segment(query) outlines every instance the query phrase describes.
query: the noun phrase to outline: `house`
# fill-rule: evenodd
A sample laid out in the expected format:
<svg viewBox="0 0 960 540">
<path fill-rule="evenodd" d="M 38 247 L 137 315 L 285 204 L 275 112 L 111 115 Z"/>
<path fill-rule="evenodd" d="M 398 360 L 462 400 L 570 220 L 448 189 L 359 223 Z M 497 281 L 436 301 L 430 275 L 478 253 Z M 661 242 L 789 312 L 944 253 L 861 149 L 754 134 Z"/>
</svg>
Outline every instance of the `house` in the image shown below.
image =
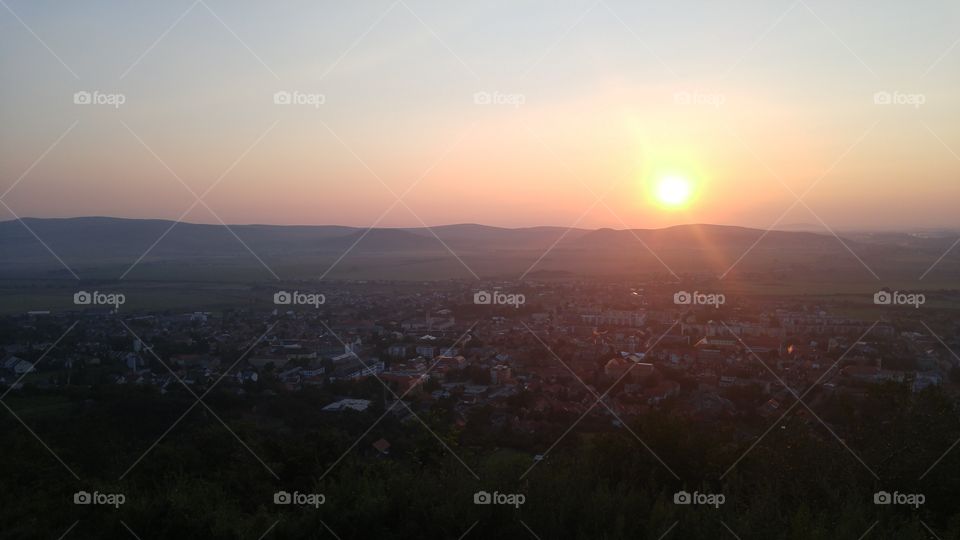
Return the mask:
<svg viewBox="0 0 960 540">
<path fill-rule="evenodd" d="M 142 361 L 138 355 L 134 353 L 130 352 L 125 355 L 123 361 L 127 368 L 133 371 L 137 371 L 138 369 L 143 367 Z"/>
<path fill-rule="evenodd" d="M 407 345 L 400 343 L 391 345 L 387 350 L 387 353 L 391 358 L 402 359 L 406 357 L 407 353 Z"/>
<path fill-rule="evenodd" d="M 583 314 L 581 317 L 582 321 L 590 325 L 603 326 L 636 327 L 642 327 L 646 322 L 647 316 L 646 312 L 641 310 L 637 311 L 608 309 L 603 311 Z"/>
<path fill-rule="evenodd" d="M 331 380 L 359 379 L 371 375 L 376 375 L 384 371 L 384 362 L 374 359 L 363 361 L 355 357 L 336 365 L 331 376 Z"/>
<path fill-rule="evenodd" d="M 463 369 L 467 365 L 466 359 L 462 356 L 443 355 L 437 358 L 436 365 L 443 370 L 456 369 Z"/>
<path fill-rule="evenodd" d="M 734 376 L 724 375 L 719 378 L 719 386 L 722 388 L 727 388 L 739 385 L 738 384 L 738 378 Z"/>
<path fill-rule="evenodd" d="M 652 364 L 638 361 L 640 355 L 629 355 L 622 357 L 616 357 L 608 361 L 604 366 L 604 374 L 608 379 L 617 380 L 623 377 L 629 372 L 629 375 L 632 380 L 641 380 L 656 374 L 656 369 Z"/>
<path fill-rule="evenodd" d="M 658 383 L 655 387 L 650 388 L 643 392 L 643 397 L 646 402 L 651 405 L 655 405 L 658 404 L 666 399 L 679 393 L 680 385 L 676 381 L 665 380 Z"/>
<path fill-rule="evenodd" d="M 409 403 L 405 401 L 397 400 L 390 403 L 386 404 L 386 411 L 393 415 L 397 419 L 403 422 L 409 421 L 414 417 Z"/>
<path fill-rule="evenodd" d="M 300 371 L 300 376 L 301 374 L 303 384 L 318 386 L 323 384 L 324 380 L 325 369 L 321 367 L 317 369 L 305 369 Z"/>
<path fill-rule="evenodd" d="M 18 375 L 22 375 L 27 373 L 34 372 L 36 368 L 34 363 L 24 360 L 22 360 L 16 364 L 13 368 L 14 373 Z"/>
<path fill-rule="evenodd" d="M 432 345 L 418 345 L 416 348 L 416 353 L 421 356 L 428 359 L 432 359 L 436 353 L 437 348 Z"/>
<path fill-rule="evenodd" d="M 251 366 L 257 369 L 262 369 L 271 364 L 276 369 L 282 369 L 290 360 L 286 356 L 276 355 L 260 355 L 248 359 L 247 363 Z"/>
<path fill-rule="evenodd" d="M 452 329 L 455 325 L 455 318 L 447 314 L 451 313 L 447 310 L 443 310 L 444 314 L 438 317 L 430 316 L 429 313 L 426 317 L 426 329 L 430 331 L 442 331 Z"/>
<path fill-rule="evenodd" d="M 217 367 L 220 363 L 220 359 L 206 354 L 180 354 L 178 355 L 174 355 L 170 358 L 171 362 L 177 365 L 189 368 L 205 367 Z"/>
<path fill-rule="evenodd" d="M 779 354 L 782 350 L 782 340 L 775 337 L 749 337 L 744 339 L 744 348 L 746 352 L 754 354 L 763 358 L 775 352 Z"/>
<path fill-rule="evenodd" d="M 379 454 L 384 456 L 388 455 L 391 445 L 386 439 L 382 438 L 372 444 L 372 446 Z"/>
<path fill-rule="evenodd" d="M 490 371 L 490 377 L 493 385 L 500 385 L 507 384 L 512 381 L 512 372 L 510 367 L 504 364 L 500 364 L 492 367 Z"/>
<path fill-rule="evenodd" d="M 780 402 L 772 398 L 759 407 L 757 411 L 760 416 L 764 418 L 769 418 L 780 410 L 781 406 Z"/>
<path fill-rule="evenodd" d="M 913 382 L 912 387 L 912 392 L 918 392 L 931 386 L 939 386 L 942 382 L 942 378 L 938 373 L 932 372 L 926 373 L 917 373 Z"/>
<path fill-rule="evenodd" d="M 468 403 L 478 403 L 486 396 L 488 388 L 482 385 L 468 385 L 464 387 L 463 394 L 463 402 Z"/>
<path fill-rule="evenodd" d="M 301 368 L 299 367 L 294 367 L 294 368 L 286 370 L 278 374 L 279 381 L 285 385 L 289 390 L 293 390 L 297 389 L 302 381 Z"/>
<path fill-rule="evenodd" d="M 711 421 L 726 416 L 726 417 L 733 416 L 736 412 L 736 406 L 729 400 L 722 397 L 714 391 L 710 390 L 697 390 L 687 397 L 681 406 L 681 410 L 692 419 L 700 421 Z"/>
<path fill-rule="evenodd" d="M 368 400 L 358 399 L 350 399 L 348 398 L 329 404 L 321 409 L 326 412 L 341 412 L 345 410 L 351 410 L 359 412 L 363 412 L 370 406 L 372 402 Z"/>
<path fill-rule="evenodd" d="M 35 365 L 31 362 L 25 360 L 15 356 L 8 356 L 3 363 L 3 369 L 11 371 L 17 375 L 23 375 L 23 374 L 35 371 Z"/>
<path fill-rule="evenodd" d="M 841 373 L 846 376 L 856 380 L 871 382 L 877 382 L 881 380 L 881 368 L 874 366 L 851 365 L 844 367 L 841 371 Z"/>
<path fill-rule="evenodd" d="M 396 383 L 400 395 L 404 395 L 422 386 L 429 379 L 429 375 L 425 374 L 411 374 L 390 372 L 386 372 L 380 376 L 381 380 L 387 383 Z"/>
</svg>

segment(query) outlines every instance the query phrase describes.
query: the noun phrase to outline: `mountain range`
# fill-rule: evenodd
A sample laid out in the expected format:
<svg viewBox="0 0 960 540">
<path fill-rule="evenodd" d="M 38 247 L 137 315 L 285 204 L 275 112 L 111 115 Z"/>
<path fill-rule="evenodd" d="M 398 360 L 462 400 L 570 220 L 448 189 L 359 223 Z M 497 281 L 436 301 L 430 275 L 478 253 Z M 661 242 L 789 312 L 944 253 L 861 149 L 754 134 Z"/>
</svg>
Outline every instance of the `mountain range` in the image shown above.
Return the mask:
<svg viewBox="0 0 960 540">
<path fill-rule="evenodd" d="M 377 279 L 516 278 L 522 275 L 616 275 L 702 273 L 723 274 L 729 270 L 739 276 L 760 272 L 852 273 L 868 277 L 873 266 L 892 269 L 906 276 L 937 259 L 956 239 L 947 235 L 936 237 L 901 234 L 863 234 L 840 237 L 829 232 L 789 231 L 702 224 L 683 225 L 659 229 L 593 229 L 553 227 L 505 228 L 470 223 L 416 228 L 367 228 L 343 226 L 211 225 L 152 219 L 129 219 L 105 217 L 29 218 L 0 222 L 0 276 L 10 278 L 71 278 L 70 270 L 83 278 L 172 279 L 241 279 L 276 278 L 305 279 L 326 276 L 341 279 Z M 944 271 L 957 268 L 957 253 L 952 253 L 942 262 Z"/>
</svg>

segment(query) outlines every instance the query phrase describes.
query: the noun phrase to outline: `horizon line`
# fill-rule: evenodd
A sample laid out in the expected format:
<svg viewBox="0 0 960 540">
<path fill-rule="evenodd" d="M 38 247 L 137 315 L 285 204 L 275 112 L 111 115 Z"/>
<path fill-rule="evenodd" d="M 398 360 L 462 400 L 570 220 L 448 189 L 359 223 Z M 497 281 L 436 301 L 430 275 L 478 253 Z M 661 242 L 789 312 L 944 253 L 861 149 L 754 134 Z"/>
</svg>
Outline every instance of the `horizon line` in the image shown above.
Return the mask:
<svg viewBox="0 0 960 540">
<path fill-rule="evenodd" d="M 622 231 L 657 231 L 683 227 L 718 227 L 737 228 L 775 232 L 784 232 L 831 233 L 828 229 L 811 224 L 801 223 L 772 228 L 756 226 L 712 223 L 683 223 L 661 227 L 632 227 L 626 228 L 604 227 L 582 227 L 558 225 L 546 225 L 508 226 L 469 222 L 460 222 L 434 225 L 406 226 L 379 226 L 373 227 L 358 225 L 332 224 L 287 224 L 265 223 L 208 223 L 152 217 L 131 217 L 96 215 L 84 215 L 65 217 L 47 217 L 23 216 L 0 221 L 0 223 L 16 222 L 24 220 L 50 221 L 83 220 L 149 221 L 218 227 L 337 227 L 361 230 L 373 229 L 388 230 L 427 230 L 435 228 L 470 226 L 506 230 L 545 229 L 563 229 L 573 231 L 599 231 L 603 230 Z M 896 233 L 948 231 L 960 231 L 960 225 L 941 225 L 939 226 L 915 226 L 899 228 L 853 227 L 836 228 L 843 232 Z"/>
</svg>

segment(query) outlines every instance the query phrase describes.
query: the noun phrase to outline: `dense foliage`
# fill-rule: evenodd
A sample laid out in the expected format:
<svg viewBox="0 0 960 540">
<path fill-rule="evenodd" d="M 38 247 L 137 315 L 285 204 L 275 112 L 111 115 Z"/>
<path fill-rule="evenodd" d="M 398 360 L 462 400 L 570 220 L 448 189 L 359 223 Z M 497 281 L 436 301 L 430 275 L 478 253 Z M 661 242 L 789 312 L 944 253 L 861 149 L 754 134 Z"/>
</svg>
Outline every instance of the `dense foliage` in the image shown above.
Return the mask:
<svg viewBox="0 0 960 540">
<path fill-rule="evenodd" d="M 730 423 L 694 424 L 663 413 L 649 415 L 627 429 L 585 422 L 531 469 L 533 454 L 545 452 L 561 433 L 514 434 L 507 424 L 494 433 L 472 433 L 474 426 L 459 427 L 441 407 L 420 415 L 430 430 L 414 417 L 401 422 L 377 403 L 364 413 L 323 413 L 320 409 L 332 397 L 313 390 L 288 395 L 211 393 L 200 406 L 187 393 L 105 386 L 47 393 L 27 388 L 2 400 L 17 416 L 3 410 L 0 509 L 3 539 L 58 538 L 73 525 L 67 538 L 154 538 L 314 538 L 461 538 L 517 537 L 607 539 L 712 538 L 818 539 L 890 538 L 928 538 L 933 530 L 941 538 L 960 538 L 960 514 L 955 503 L 960 489 L 960 453 L 950 453 L 920 481 L 921 477 L 960 436 L 960 424 L 951 401 L 937 390 L 914 394 L 895 386 L 878 388 L 855 407 L 839 398 L 828 401 L 818 412 L 827 424 L 848 426 L 843 444 L 801 406 L 783 422 L 765 421 L 772 429 L 751 451 L 747 451 L 765 427 Z M 721 508 L 674 505 L 672 496 L 678 489 L 726 494 Z M 74 491 L 124 492 L 127 502 L 119 508 L 73 504 Z M 926 502 L 920 508 L 874 505 L 873 493 L 880 490 L 925 494 Z M 325 494 L 326 503 L 319 507 L 274 505 L 273 493 L 280 490 Z M 525 494 L 522 507 L 474 505 L 473 494 L 480 490 Z M 381 437 L 391 441 L 390 456 L 381 456 L 370 445 Z M 660 463 L 633 434 L 655 451 L 670 468 Z M 51 448 L 49 452 L 17 417 Z M 176 425 L 151 450 L 151 446 L 177 421 Z"/>
</svg>

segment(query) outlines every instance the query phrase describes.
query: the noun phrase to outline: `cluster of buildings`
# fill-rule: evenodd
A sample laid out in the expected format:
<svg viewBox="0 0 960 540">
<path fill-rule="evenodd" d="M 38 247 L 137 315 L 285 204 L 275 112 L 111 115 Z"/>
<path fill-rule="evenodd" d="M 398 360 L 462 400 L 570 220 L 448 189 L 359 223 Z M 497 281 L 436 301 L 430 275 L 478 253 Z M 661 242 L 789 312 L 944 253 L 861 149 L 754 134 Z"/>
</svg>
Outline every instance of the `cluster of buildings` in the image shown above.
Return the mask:
<svg viewBox="0 0 960 540">
<path fill-rule="evenodd" d="M 918 392 L 933 386 L 952 385 L 951 377 L 960 361 L 949 349 L 960 350 L 959 321 L 943 319 L 944 335 L 935 337 L 878 310 L 876 321 L 843 316 L 836 306 L 805 305 L 798 299 L 733 301 L 721 307 L 674 304 L 675 284 L 657 283 L 631 287 L 619 283 L 565 282 L 552 283 L 483 283 L 484 289 L 523 294 L 524 306 L 504 306 L 474 303 L 475 284 L 451 282 L 425 285 L 357 284 L 328 292 L 324 306 L 231 309 L 217 312 L 119 314 L 93 311 L 13 316 L 22 335 L 0 344 L 0 384 L 46 388 L 90 384 L 151 385 L 166 393 L 182 383 L 242 393 L 300 392 L 314 387 L 329 399 L 317 406 L 333 414 L 365 410 L 375 401 L 404 402 L 405 408 L 428 409 L 439 402 L 455 410 L 459 422 L 467 422 L 474 408 L 493 410 L 495 421 L 516 430 L 533 432 L 554 419 L 587 413 L 616 423 L 656 408 L 704 421 L 747 415 L 773 416 L 813 384 L 817 388 L 811 399 L 826 399 L 833 394 L 861 395 L 872 385 L 894 382 Z M 354 383 L 379 378 L 391 391 L 367 396 L 369 386 Z M 54 347 L 58 334 L 77 322 L 77 326 Z"/>
</svg>

